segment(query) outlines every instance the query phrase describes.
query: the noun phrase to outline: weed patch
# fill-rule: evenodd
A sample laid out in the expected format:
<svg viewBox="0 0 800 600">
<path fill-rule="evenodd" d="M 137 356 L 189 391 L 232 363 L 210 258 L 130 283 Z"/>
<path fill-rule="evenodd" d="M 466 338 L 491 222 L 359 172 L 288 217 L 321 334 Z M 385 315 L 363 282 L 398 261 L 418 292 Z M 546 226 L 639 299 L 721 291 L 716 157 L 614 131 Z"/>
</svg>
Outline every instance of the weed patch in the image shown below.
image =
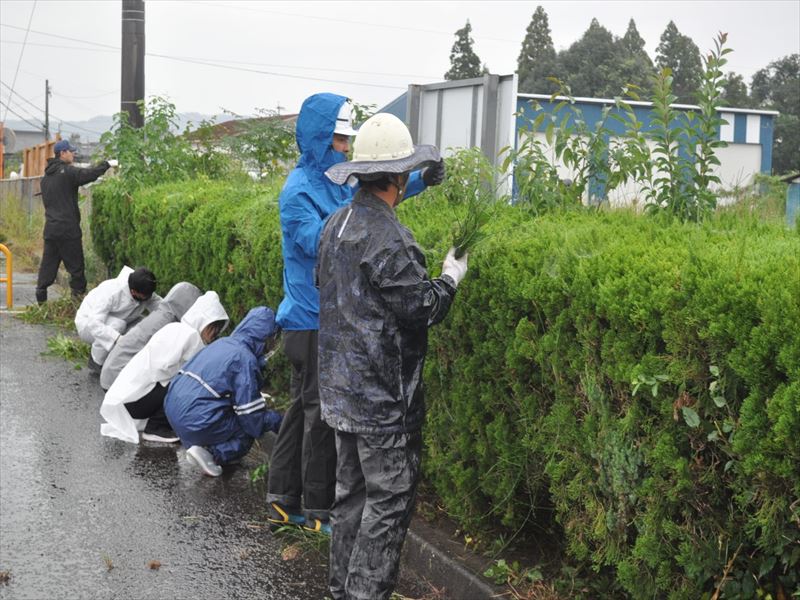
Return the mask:
<svg viewBox="0 0 800 600">
<path fill-rule="evenodd" d="M 47 339 L 48 350 L 43 355 L 57 356 L 74 363 L 75 369 L 80 370 L 88 360 L 90 352 L 90 345 L 76 338 L 59 334 Z"/>
<path fill-rule="evenodd" d="M 65 296 L 59 299 L 49 301 L 39 305 L 30 305 L 26 307 L 24 311 L 17 316 L 22 320 L 30 324 L 47 324 L 56 325 L 65 329 L 74 331 L 74 320 L 76 312 L 80 304 L 77 300 L 69 296 Z"/>
</svg>

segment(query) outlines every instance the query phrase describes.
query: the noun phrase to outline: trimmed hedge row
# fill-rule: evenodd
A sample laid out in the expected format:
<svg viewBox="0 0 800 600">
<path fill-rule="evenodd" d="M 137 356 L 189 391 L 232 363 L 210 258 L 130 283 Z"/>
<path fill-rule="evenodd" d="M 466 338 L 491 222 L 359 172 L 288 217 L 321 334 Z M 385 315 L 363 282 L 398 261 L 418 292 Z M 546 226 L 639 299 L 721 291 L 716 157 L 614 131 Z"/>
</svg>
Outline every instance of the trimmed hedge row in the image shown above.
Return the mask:
<svg viewBox="0 0 800 600">
<path fill-rule="evenodd" d="M 696 598 L 713 591 L 730 565 L 723 596 L 746 599 L 780 581 L 787 591 L 799 588 L 800 548 L 800 236 L 775 226 L 721 219 L 702 226 L 664 223 L 623 212 L 563 214 L 533 219 L 522 209 L 502 206 L 491 226 L 493 234 L 470 259 L 470 271 L 447 320 L 432 330 L 426 372 L 428 412 L 425 471 L 449 512 L 468 528 L 490 524 L 534 533 L 551 520 L 552 506 L 572 564 L 594 569 L 593 592 L 638 598 Z M 203 181 L 167 184 L 129 196 L 112 180 L 94 189 L 92 230 L 97 251 L 114 270 L 122 264 L 148 264 L 158 275 L 162 290 L 183 278 L 218 292 L 234 320 L 260 302 L 275 307 L 280 300 L 282 264 L 276 187 Z M 444 255 L 455 209 L 434 189 L 400 207 L 400 215 L 426 251 L 434 276 Z"/>
</svg>

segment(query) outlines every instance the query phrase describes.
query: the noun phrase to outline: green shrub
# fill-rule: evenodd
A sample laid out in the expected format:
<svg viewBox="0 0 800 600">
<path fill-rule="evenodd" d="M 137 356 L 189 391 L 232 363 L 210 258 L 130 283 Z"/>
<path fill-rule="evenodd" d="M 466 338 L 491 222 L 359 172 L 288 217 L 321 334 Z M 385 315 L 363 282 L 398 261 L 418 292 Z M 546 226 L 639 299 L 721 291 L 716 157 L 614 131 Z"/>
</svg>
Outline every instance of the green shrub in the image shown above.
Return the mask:
<svg viewBox="0 0 800 600">
<path fill-rule="evenodd" d="M 643 217 L 625 211 L 590 213 L 574 211 L 535 217 L 529 211 L 498 204 L 486 229 L 487 237 L 470 257 L 470 268 L 448 318 L 432 330 L 425 374 L 428 415 L 424 469 L 449 513 L 470 529 L 500 528 L 535 533 L 555 515 L 571 564 L 592 573 L 590 588 L 627 598 L 696 598 L 711 595 L 730 565 L 722 596 L 746 599 L 781 582 L 787 591 L 797 590 L 800 553 L 798 502 L 800 495 L 800 236 L 779 226 L 723 216 L 696 225 Z M 93 234 L 97 251 L 115 270 L 122 264 L 147 264 L 158 274 L 161 290 L 183 279 L 217 291 L 234 320 L 255 304 L 277 305 L 281 297 L 281 251 L 276 187 L 199 180 L 158 186 L 129 195 L 112 181 L 94 190 Z M 452 203 L 453 191 L 441 188 L 404 203 L 398 211 L 427 254 L 430 274 L 437 276 L 460 205 Z"/>
</svg>

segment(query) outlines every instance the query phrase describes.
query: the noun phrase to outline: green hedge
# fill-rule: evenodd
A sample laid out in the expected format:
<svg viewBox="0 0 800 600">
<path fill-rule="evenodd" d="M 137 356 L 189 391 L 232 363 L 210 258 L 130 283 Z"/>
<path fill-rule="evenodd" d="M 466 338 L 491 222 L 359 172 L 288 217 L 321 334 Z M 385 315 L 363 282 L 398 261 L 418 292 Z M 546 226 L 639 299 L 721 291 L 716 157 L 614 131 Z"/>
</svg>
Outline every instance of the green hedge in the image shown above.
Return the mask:
<svg viewBox="0 0 800 600">
<path fill-rule="evenodd" d="M 534 219 L 520 208 L 502 207 L 491 226 L 493 234 L 470 259 L 470 269 L 448 319 L 432 330 L 426 372 L 428 410 L 425 471 L 448 511 L 466 527 L 480 529 L 488 525 L 535 534 L 555 515 L 571 565 L 594 571 L 588 595 L 642 598 L 697 598 L 713 592 L 730 564 L 722 596 L 747 599 L 781 581 L 787 591 L 797 590 L 800 561 L 800 236 L 776 226 L 720 218 L 703 226 L 666 223 L 623 212 L 563 214 Z M 114 181 L 95 188 L 92 229 L 97 252 L 112 266 L 147 263 L 157 274 L 163 289 L 183 278 L 217 291 L 234 319 L 259 302 L 276 307 L 281 297 L 281 252 L 275 187 L 200 181 L 159 186 L 129 198 Z M 431 273 L 437 275 L 455 213 L 441 192 L 432 191 L 403 205 L 399 212 L 428 254 Z"/>
</svg>

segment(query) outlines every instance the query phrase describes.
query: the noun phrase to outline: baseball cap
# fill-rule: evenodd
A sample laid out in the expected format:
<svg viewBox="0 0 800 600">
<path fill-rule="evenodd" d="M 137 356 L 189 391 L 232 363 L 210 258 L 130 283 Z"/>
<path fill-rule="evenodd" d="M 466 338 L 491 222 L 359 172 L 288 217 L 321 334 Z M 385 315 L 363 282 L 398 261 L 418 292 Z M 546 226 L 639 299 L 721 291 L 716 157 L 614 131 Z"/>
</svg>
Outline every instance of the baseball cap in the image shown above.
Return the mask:
<svg viewBox="0 0 800 600">
<path fill-rule="evenodd" d="M 57 157 L 62 151 L 67 151 L 76 152 L 77 148 L 72 145 L 69 140 L 60 140 L 54 144 L 54 152 Z"/>
</svg>

